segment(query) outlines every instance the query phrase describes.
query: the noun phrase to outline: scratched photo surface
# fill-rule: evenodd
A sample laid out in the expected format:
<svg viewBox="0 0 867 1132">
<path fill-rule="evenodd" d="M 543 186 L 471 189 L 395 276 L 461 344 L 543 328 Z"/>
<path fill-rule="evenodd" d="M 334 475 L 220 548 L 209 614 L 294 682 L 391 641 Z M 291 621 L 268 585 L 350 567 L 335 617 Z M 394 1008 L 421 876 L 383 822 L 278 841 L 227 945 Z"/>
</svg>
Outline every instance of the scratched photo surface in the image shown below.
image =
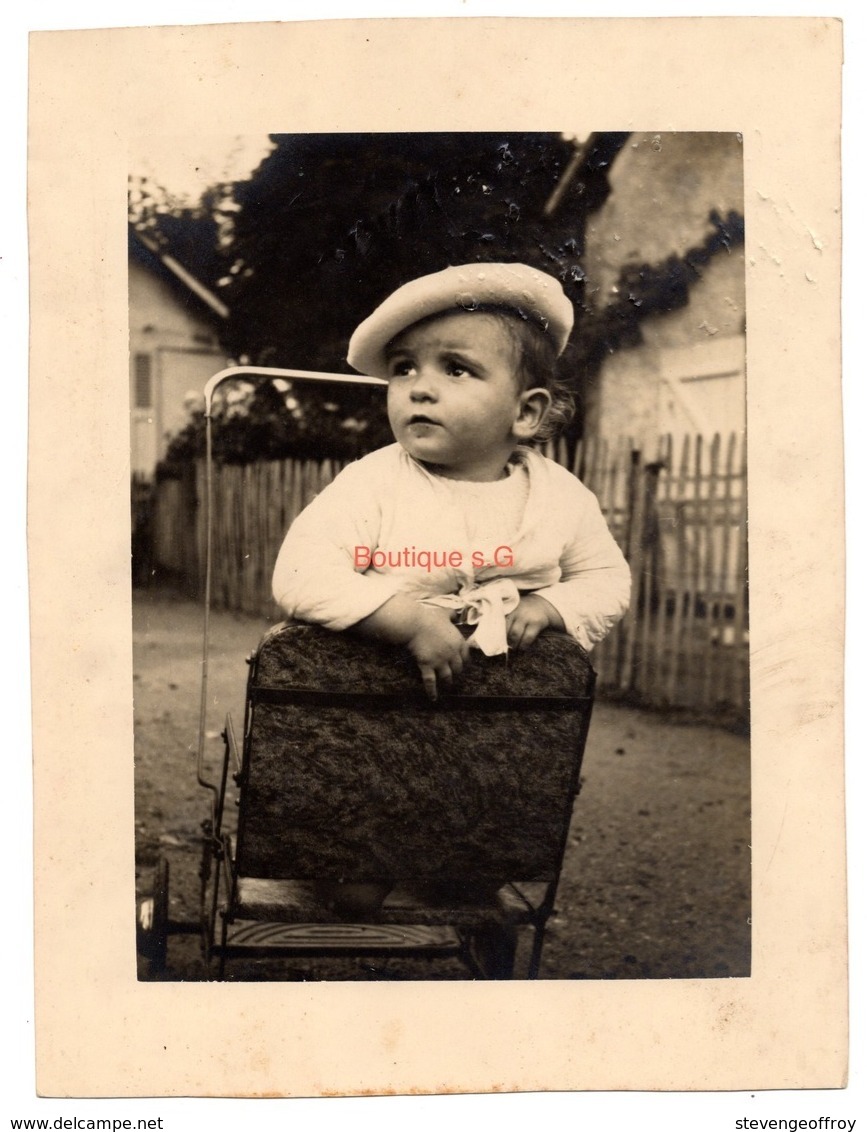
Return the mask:
<svg viewBox="0 0 867 1132">
<path fill-rule="evenodd" d="M 37 1087 L 45 1097 L 325 1096 L 382 1093 L 693 1090 L 748 1091 L 846 1086 L 847 931 L 842 729 L 843 523 L 840 380 L 840 22 L 832 19 L 538 19 L 320 20 L 33 33 L 30 38 L 29 191 L 31 397 L 28 495 L 32 641 Z M 485 276 L 497 262 L 538 270 L 575 313 L 559 366 L 578 408 L 561 440 L 520 457 L 558 480 L 548 532 L 595 517 L 633 576 L 630 610 L 591 650 L 552 630 L 504 657 L 474 649 L 453 687 L 427 703 L 420 668 L 402 648 L 384 649 L 358 679 L 359 637 L 304 623 L 271 632 L 284 616 L 267 589 L 284 538 L 334 497 L 324 482 L 392 457 L 379 387 L 346 381 L 352 328 L 403 281 L 457 263 Z M 205 664 L 203 390 L 209 385 L 214 462 L 212 599 Z M 745 600 L 743 399 L 744 293 L 748 363 L 749 630 Z M 488 612 L 461 632 L 435 611 L 445 635 L 501 628 L 509 586 L 473 595 Z M 429 507 L 409 507 L 407 550 L 444 550 Z M 264 771 L 246 791 L 230 753 L 223 803 L 223 732 Z M 390 474 L 358 493 L 358 510 L 393 494 Z M 464 513 L 496 534 L 498 512 L 483 505 Z M 236 898 L 222 956 L 222 907 L 237 876 Z M 556 894 L 518 872 L 557 872 Z M 356 930 L 357 954 L 338 958 L 333 945 Z M 469 487 L 513 491 L 511 461 L 496 482 Z M 531 912 L 542 910 L 544 947 L 534 949 Z M 536 593 L 519 610 L 552 623 Z M 525 345 L 542 322 L 509 324 Z M 287 858 L 320 875 L 286 878 Z M 518 394 L 525 425 L 541 405 Z M 384 948 L 400 929 L 411 954 Z M 566 754 L 556 732 L 574 725 Z"/>
<path fill-rule="evenodd" d="M 137 975 L 141 981 L 334 981 L 503 979 L 633 980 L 746 978 L 751 975 L 749 626 L 747 598 L 746 315 L 743 139 L 735 132 L 551 132 L 364 133 L 233 136 L 168 146 L 155 137 L 130 148 L 128 244 Z M 633 576 L 629 611 L 588 654 L 553 636 L 505 658 L 474 654 L 459 682 L 431 709 L 410 654 L 312 628 L 268 635 L 285 616 L 271 594 L 273 569 L 288 527 L 345 466 L 393 443 L 383 387 L 348 382 L 347 345 L 355 327 L 404 282 L 454 265 L 526 264 L 557 279 L 576 314 L 557 372 L 576 403 L 571 421 L 538 449 L 592 492 Z M 206 406 L 211 420 L 212 474 L 206 469 Z M 243 368 L 204 393 L 213 374 Z M 243 769 L 237 767 L 225 734 L 233 734 Z M 417 540 L 404 557 L 433 550 Z"/>
</svg>

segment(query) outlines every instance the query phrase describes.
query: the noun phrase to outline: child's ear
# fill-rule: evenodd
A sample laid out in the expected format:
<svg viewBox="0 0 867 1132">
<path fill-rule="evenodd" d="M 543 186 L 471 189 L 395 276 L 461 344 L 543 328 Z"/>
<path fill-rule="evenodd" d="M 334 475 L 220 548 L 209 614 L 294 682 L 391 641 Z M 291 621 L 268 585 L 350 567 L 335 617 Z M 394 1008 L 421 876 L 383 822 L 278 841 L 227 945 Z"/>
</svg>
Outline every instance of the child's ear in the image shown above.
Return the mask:
<svg viewBox="0 0 867 1132">
<path fill-rule="evenodd" d="M 525 440 L 533 439 L 543 422 L 551 404 L 552 399 L 549 391 L 543 388 L 536 388 L 527 391 L 521 395 L 518 410 L 513 428 L 513 433 L 516 439 Z"/>
</svg>

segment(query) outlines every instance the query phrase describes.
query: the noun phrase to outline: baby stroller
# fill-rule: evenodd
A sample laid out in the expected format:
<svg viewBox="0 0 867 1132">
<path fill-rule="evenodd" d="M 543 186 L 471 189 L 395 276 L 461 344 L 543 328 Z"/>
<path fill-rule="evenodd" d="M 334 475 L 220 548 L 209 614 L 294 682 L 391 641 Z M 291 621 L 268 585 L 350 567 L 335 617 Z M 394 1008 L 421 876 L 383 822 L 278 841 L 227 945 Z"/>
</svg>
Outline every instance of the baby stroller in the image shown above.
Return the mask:
<svg viewBox="0 0 867 1132">
<path fill-rule="evenodd" d="M 228 977 L 227 963 L 240 958 L 402 957 L 461 960 L 470 978 L 515 978 L 517 956 L 525 956 L 519 976 L 533 978 L 539 973 L 545 930 L 554 905 L 592 708 L 595 675 L 584 650 L 566 634 L 544 633 L 529 650 L 491 658 L 479 654 L 435 704 L 424 695 L 415 662 L 405 651 L 299 623 L 283 622 L 270 630 L 250 658 L 242 732 L 226 717 L 220 781 L 212 784 L 203 773 L 210 595 L 211 465 L 210 421 L 213 392 L 222 381 L 236 376 L 383 383 L 374 378 L 237 366 L 214 375 L 207 387 L 205 622 L 198 779 L 211 798 L 209 815 L 203 823 L 200 921 L 196 924 L 173 923 L 169 915 L 168 863 L 158 862 L 152 895 L 138 905 L 138 944 L 153 976 L 166 967 L 168 939 L 175 932 L 200 932 L 205 959 L 218 978 Z M 351 895 L 360 888 L 381 893 L 381 901 L 353 908 Z M 226 831 L 227 804 L 237 787 L 237 833 Z"/>
</svg>

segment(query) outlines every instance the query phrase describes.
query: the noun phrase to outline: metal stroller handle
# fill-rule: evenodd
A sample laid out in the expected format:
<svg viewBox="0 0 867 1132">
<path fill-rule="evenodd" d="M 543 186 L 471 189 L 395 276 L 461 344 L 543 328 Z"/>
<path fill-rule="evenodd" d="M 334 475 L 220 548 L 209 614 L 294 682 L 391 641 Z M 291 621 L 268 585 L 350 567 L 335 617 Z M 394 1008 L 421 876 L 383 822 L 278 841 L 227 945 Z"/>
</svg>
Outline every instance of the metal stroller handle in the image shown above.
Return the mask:
<svg viewBox="0 0 867 1132">
<path fill-rule="evenodd" d="M 213 822 L 219 787 L 206 779 L 204 773 L 204 755 L 207 697 L 210 611 L 211 599 L 212 559 L 212 414 L 214 392 L 222 382 L 239 377 L 251 377 L 264 380 L 284 379 L 367 385 L 385 387 L 389 384 L 385 379 L 361 374 L 344 374 L 296 369 L 243 365 L 237 365 L 221 369 L 209 379 L 204 388 L 206 435 L 205 481 L 205 557 L 203 650 L 198 742 L 197 747 L 197 780 L 200 786 L 211 791 L 212 817 Z"/>
<path fill-rule="evenodd" d="M 205 418 L 210 421 L 213 393 L 224 380 L 239 376 L 248 375 L 270 379 L 281 378 L 288 379 L 322 381 L 338 383 L 376 385 L 384 386 L 388 384 L 385 379 L 361 374 L 342 374 L 294 369 L 239 365 L 226 368 L 220 371 L 208 380 L 204 389 L 205 407 Z"/>
</svg>

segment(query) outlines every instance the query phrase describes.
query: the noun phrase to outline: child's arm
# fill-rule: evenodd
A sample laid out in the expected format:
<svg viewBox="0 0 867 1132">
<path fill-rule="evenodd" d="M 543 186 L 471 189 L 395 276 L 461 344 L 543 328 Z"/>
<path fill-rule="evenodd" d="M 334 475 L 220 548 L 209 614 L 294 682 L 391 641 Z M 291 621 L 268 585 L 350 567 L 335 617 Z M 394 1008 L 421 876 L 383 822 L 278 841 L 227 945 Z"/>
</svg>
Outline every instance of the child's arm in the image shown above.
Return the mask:
<svg viewBox="0 0 867 1132">
<path fill-rule="evenodd" d="M 566 631 L 588 649 L 603 639 L 629 608 L 631 581 L 629 567 L 600 514 L 599 518 L 604 527 L 597 527 L 592 536 L 586 531 L 565 548 L 561 561 L 561 581 L 543 589 L 532 596 L 545 600 L 557 613 Z"/>
<path fill-rule="evenodd" d="M 509 643 L 515 647 L 526 647 L 546 628 L 560 629 L 568 633 L 587 649 L 604 638 L 629 608 L 631 582 L 629 567 L 610 531 L 595 496 L 566 470 L 555 466 L 557 507 L 552 510 L 551 521 L 562 523 L 564 531 L 563 548 L 560 557 L 561 581 L 523 596 L 518 608 L 509 618 Z"/>
<path fill-rule="evenodd" d="M 356 548 L 376 547 L 379 539 L 380 517 L 376 499 L 357 465 L 350 465 L 296 517 L 284 539 L 275 564 L 272 587 L 274 598 L 290 618 L 321 625 L 336 631 L 343 630 L 365 618 L 399 592 L 400 586 L 395 578 L 376 573 L 364 574 L 362 568 L 356 566 Z"/>
<path fill-rule="evenodd" d="M 356 566 L 355 549 L 379 546 L 380 515 L 372 485 L 362 461 L 345 469 L 294 521 L 279 552 L 273 576 L 273 595 L 289 617 L 324 626 L 335 631 L 350 630 L 369 637 L 406 647 L 418 662 L 426 692 L 436 700 L 438 678 L 446 686 L 461 670 L 469 652 L 466 641 L 452 623 L 448 611 L 426 606 L 400 592 L 398 579 L 374 572 L 366 573 Z"/>
</svg>

